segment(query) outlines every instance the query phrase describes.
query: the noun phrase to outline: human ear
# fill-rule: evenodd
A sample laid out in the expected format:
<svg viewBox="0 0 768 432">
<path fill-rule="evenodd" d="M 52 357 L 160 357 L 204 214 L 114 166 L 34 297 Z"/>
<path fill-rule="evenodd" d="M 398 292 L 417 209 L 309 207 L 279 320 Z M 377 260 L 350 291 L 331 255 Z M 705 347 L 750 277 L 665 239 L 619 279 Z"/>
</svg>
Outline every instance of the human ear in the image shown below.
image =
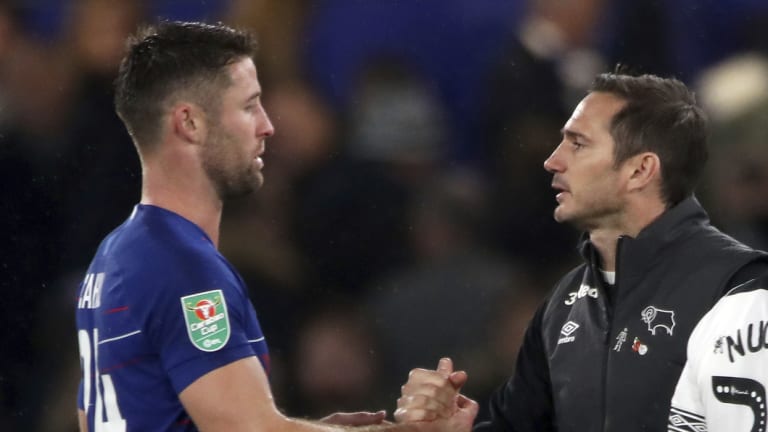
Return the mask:
<svg viewBox="0 0 768 432">
<path fill-rule="evenodd" d="M 191 143 L 197 143 L 202 142 L 205 135 L 205 119 L 201 108 L 193 104 L 187 103 L 179 103 L 172 109 L 171 116 L 171 121 L 173 133 L 179 137 L 184 141 Z"/>
<path fill-rule="evenodd" d="M 651 183 L 660 178 L 661 172 L 661 163 L 657 154 L 652 152 L 645 152 L 634 156 L 628 160 L 627 168 L 630 170 L 628 185 L 629 190 L 643 189 Z"/>
</svg>

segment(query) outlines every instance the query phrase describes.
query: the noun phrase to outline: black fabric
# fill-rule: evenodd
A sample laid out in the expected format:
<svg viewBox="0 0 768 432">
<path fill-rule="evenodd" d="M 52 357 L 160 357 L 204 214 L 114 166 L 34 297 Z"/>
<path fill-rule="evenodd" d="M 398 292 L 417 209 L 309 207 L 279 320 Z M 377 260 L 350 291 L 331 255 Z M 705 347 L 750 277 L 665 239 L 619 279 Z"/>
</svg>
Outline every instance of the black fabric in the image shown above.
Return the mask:
<svg viewBox="0 0 768 432">
<path fill-rule="evenodd" d="M 765 275 L 766 272 L 764 263 L 761 261 L 755 261 L 757 262 L 752 262 L 741 268 L 730 280 L 726 287 L 726 293 L 732 289 L 747 282 Z"/>
<path fill-rule="evenodd" d="M 768 290 L 768 274 L 763 274 L 762 276 L 751 280 L 747 283 L 742 284 L 737 286 L 726 294 L 728 295 L 732 295 L 760 290 Z"/>
<path fill-rule="evenodd" d="M 579 246 L 585 262 L 561 279 L 548 299 L 535 316 L 527 332 L 514 376 L 491 399 L 491 422 L 478 425 L 475 430 L 525 432 L 666 431 L 670 400 L 686 358 L 685 344 L 695 324 L 734 283 L 757 274 L 768 272 L 768 255 L 741 244 L 712 227 L 706 213 L 694 198 L 689 198 L 663 214 L 635 237 L 619 237 L 617 246 L 616 282 L 609 302 L 599 271 L 597 253 L 586 237 Z"/>
<path fill-rule="evenodd" d="M 529 431 L 546 432 L 555 431 L 551 391 L 548 366 L 542 339 L 541 324 L 546 305 L 546 301 L 536 312 L 525 334 L 524 341 L 518 356 L 515 375 L 491 397 L 490 404 L 491 421 L 479 424 L 474 428 L 474 432 Z M 527 394 L 531 397 L 518 397 Z"/>
</svg>

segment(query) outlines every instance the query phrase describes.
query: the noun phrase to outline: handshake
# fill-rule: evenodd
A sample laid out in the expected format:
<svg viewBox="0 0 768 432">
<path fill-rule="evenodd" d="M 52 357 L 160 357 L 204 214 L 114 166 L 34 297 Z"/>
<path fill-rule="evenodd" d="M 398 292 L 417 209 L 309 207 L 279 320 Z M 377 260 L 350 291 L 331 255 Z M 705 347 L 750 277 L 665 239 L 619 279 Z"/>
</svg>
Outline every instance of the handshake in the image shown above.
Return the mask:
<svg viewBox="0 0 768 432">
<path fill-rule="evenodd" d="M 442 357 L 436 370 L 415 369 L 410 372 L 408 381 L 401 389 L 402 395 L 398 400 L 394 416 L 397 423 L 384 425 L 382 429 L 374 428 L 363 430 L 399 432 L 471 432 L 473 422 L 478 412 L 478 403 L 458 393 L 467 380 L 467 374 L 462 371 L 454 371 L 451 359 Z M 385 412 L 375 413 L 336 413 L 322 420 L 326 423 L 350 426 L 372 425 L 384 422 Z"/>
<path fill-rule="evenodd" d="M 454 371 L 451 359 L 443 358 L 439 361 L 437 370 L 415 369 L 410 372 L 408 382 L 401 387 L 402 396 L 398 399 L 395 417 L 398 423 L 438 421 L 446 421 L 454 427 L 440 430 L 471 430 L 471 425 L 478 411 L 478 406 L 476 402 L 459 393 L 460 389 L 467 382 L 467 374 L 463 371 Z"/>
</svg>

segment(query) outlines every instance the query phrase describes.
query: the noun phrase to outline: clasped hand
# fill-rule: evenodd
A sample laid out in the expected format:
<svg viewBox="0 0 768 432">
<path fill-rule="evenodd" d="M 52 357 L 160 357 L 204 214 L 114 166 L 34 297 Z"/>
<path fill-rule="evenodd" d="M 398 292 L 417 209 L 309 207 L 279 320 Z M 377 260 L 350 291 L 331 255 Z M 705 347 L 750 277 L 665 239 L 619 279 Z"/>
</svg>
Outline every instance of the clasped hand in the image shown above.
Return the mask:
<svg viewBox="0 0 768 432">
<path fill-rule="evenodd" d="M 467 374 L 463 371 L 454 371 L 451 359 L 442 357 L 436 370 L 415 369 L 410 372 L 408 381 L 401 389 L 402 396 L 397 401 L 398 408 L 395 412 L 395 418 L 398 423 L 409 422 L 439 421 L 447 419 L 453 419 L 456 426 L 461 426 L 455 430 L 470 430 L 472 422 L 477 414 L 478 407 L 476 402 L 458 393 L 467 380 Z"/>
</svg>

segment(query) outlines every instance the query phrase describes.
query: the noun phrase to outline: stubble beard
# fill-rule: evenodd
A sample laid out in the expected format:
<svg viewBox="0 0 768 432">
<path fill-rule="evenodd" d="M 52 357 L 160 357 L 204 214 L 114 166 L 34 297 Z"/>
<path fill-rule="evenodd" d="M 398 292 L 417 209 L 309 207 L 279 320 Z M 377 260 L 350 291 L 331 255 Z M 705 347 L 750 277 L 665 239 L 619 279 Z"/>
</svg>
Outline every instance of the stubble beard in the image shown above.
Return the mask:
<svg viewBox="0 0 768 432">
<path fill-rule="evenodd" d="M 596 202 L 592 202 L 584 203 L 581 207 L 568 212 L 560 205 L 554 210 L 554 219 L 559 223 L 567 223 L 581 231 L 591 231 L 600 228 L 621 211 L 621 207 L 619 203 L 611 202 Z"/>
<path fill-rule="evenodd" d="M 231 153 L 226 152 L 236 147 L 234 139 L 219 128 L 211 129 L 209 138 L 205 145 L 202 161 L 203 167 L 207 175 L 217 192 L 221 200 L 225 201 L 250 195 L 256 192 L 263 185 L 263 175 L 254 165 L 251 159 L 244 161 Z"/>
</svg>

